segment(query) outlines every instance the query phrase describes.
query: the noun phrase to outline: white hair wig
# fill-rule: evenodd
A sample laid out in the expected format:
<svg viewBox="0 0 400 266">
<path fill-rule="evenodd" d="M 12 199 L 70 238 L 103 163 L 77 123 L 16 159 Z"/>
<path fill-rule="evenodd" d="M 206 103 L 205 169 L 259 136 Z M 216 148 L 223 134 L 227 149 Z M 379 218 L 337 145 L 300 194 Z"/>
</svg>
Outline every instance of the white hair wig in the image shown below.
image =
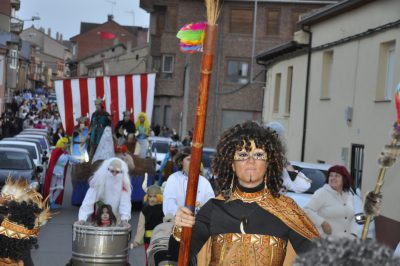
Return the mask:
<svg viewBox="0 0 400 266">
<path fill-rule="evenodd" d="M 96 188 L 97 193 L 97 197 L 104 195 L 105 185 L 106 178 L 110 178 L 111 173 L 109 171 L 110 165 L 112 169 L 117 164 L 121 166 L 121 169 L 117 169 L 122 171 L 123 185 L 123 189 L 127 191 L 131 195 L 132 190 L 130 178 L 127 164 L 122 160 L 116 157 L 112 157 L 112 158 L 105 160 L 91 178 L 89 182 L 90 187 Z"/>
</svg>

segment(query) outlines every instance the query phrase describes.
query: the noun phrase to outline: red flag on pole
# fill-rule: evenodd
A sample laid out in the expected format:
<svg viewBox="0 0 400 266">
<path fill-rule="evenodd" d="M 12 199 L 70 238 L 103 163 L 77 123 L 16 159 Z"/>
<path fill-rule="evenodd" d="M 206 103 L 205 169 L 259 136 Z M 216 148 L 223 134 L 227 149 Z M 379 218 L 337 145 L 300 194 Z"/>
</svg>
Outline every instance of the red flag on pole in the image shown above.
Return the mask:
<svg viewBox="0 0 400 266">
<path fill-rule="evenodd" d="M 100 34 L 100 38 L 105 39 L 112 39 L 116 38 L 116 34 L 108 32 L 101 31 Z"/>
</svg>

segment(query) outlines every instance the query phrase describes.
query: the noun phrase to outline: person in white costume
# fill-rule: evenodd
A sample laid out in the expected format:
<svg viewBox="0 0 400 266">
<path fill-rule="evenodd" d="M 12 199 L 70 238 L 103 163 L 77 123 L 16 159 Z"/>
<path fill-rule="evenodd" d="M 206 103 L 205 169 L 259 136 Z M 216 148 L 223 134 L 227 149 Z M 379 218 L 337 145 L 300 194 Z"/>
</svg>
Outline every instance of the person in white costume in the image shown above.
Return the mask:
<svg viewBox="0 0 400 266">
<path fill-rule="evenodd" d="M 131 218 L 131 190 L 132 192 L 131 184 L 128 172 L 128 167 L 126 163 L 118 158 L 114 157 L 104 161 L 89 182 L 89 189 L 87 192 L 79 211 L 79 219 L 78 223 L 82 224 L 94 213 L 94 205 L 100 202 L 111 205 L 113 211 L 117 218 L 117 220 L 121 222 L 123 226 L 130 226 L 129 221 Z"/>
<path fill-rule="evenodd" d="M 307 191 L 311 186 L 311 180 L 302 173 L 297 171 L 291 166 L 289 162 L 283 170 L 282 175 L 283 185 L 286 189 L 292 191 L 296 193 L 301 193 Z M 265 125 L 266 128 L 270 128 L 278 134 L 280 138 L 282 143 L 285 143 L 284 132 L 284 128 L 279 122 L 273 121 Z"/>
<path fill-rule="evenodd" d="M 175 163 L 179 171 L 174 173 L 168 177 L 163 194 L 163 211 L 165 216 L 170 215 L 174 216 L 179 208 L 185 205 L 186 192 L 187 188 L 188 180 L 188 175 L 191 156 L 191 147 L 185 147 L 176 155 L 175 159 Z M 216 197 L 210 183 L 206 178 L 200 175 L 198 185 L 196 200 L 196 210 L 202 206 L 210 199 Z"/>
</svg>

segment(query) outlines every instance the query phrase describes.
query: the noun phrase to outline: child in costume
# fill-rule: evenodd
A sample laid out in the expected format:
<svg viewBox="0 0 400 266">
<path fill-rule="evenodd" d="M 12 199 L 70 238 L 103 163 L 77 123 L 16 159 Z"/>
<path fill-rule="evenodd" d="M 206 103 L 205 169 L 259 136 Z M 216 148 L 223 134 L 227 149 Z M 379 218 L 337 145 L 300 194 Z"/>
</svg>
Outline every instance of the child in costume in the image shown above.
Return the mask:
<svg viewBox="0 0 400 266">
<path fill-rule="evenodd" d="M 147 204 L 142 208 L 139 218 L 136 235 L 132 244 L 131 245 L 132 248 L 138 247 L 140 244 L 144 243 L 144 246 L 146 254 L 146 266 L 147 264 L 147 251 L 151 238 L 153 229 L 158 225 L 162 223 L 163 221 L 164 214 L 162 210 L 162 192 L 160 187 L 156 185 L 153 185 L 147 188 L 147 173 L 143 183 L 143 190 L 147 192 L 143 201 Z"/>
<path fill-rule="evenodd" d="M 98 213 L 96 214 L 95 225 L 101 227 L 108 227 L 115 226 L 117 222 L 116 216 L 114 214 L 110 205 L 106 204 L 102 204 L 99 209 Z"/>
</svg>

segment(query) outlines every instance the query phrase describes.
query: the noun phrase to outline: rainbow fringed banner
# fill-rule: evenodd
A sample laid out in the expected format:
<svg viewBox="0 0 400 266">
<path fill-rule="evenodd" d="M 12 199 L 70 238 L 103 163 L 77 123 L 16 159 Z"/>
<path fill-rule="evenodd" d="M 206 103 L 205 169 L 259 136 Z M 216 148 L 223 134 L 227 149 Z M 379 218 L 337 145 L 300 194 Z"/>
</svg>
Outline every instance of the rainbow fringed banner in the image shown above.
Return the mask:
<svg viewBox="0 0 400 266">
<path fill-rule="evenodd" d="M 186 25 L 180 29 L 180 30 L 177 34 L 177 38 L 181 39 L 180 40 L 180 48 L 181 52 L 185 53 L 189 53 L 202 52 L 203 48 L 204 37 L 205 37 L 206 22 L 200 22 L 196 23 L 191 23 Z"/>
</svg>

